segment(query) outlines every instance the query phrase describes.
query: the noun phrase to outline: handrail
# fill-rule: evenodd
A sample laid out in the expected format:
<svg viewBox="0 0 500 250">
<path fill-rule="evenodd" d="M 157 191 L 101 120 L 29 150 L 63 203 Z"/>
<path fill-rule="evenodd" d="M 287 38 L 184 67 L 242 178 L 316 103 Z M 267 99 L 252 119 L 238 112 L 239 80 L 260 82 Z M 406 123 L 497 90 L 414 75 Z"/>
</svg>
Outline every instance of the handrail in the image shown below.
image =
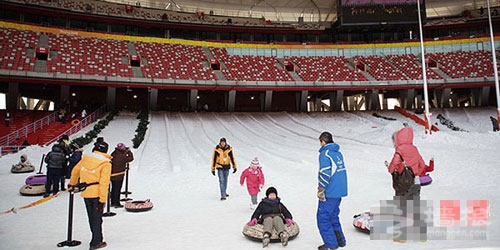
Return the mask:
<svg viewBox="0 0 500 250">
<path fill-rule="evenodd" d="M 83 119 L 77 124 L 60 134 L 55 137 L 51 140 L 44 144 L 43 146 L 49 145 L 60 139 L 64 135 L 71 135 L 76 133 L 85 127 L 97 120 L 105 114 L 105 105 L 93 112 Z M 14 153 L 25 148 L 26 146 L 19 145 L 13 144 L 0 144 L 0 156 L 10 153 Z M 45 122 L 47 126 L 50 122 L 47 122 L 49 115 L 25 127 L 36 127 L 39 125 L 34 125 L 34 123 L 40 124 Z M 12 134 L 18 135 L 25 134 L 23 132 L 33 130 L 30 128 L 18 129 L 23 131 L 17 133 L 13 132 Z M 9 135 L 4 137 L 11 136 Z"/>
<path fill-rule="evenodd" d="M 101 118 L 105 113 L 105 105 L 103 105 L 95 111 L 88 115 L 77 124 L 73 126 L 57 136 L 50 140 L 44 144 L 46 146 L 51 144 L 55 142 L 60 139 L 63 135 L 71 135 L 76 133 L 85 127 Z"/>
<path fill-rule="evenodd" d="M 16 144 L 13 142 L 17 142 L 18 139 L 23 138 L 28 136 L 28 134 L 36 132 L 36 131 L 41 129 L 45 126 L 49 125 L 52 122 L 56 121 L 56 113 L 52 113 L 34 122 L 27 125 L 0 138 L 0 146 L 4 146 Z"/>
</svg>

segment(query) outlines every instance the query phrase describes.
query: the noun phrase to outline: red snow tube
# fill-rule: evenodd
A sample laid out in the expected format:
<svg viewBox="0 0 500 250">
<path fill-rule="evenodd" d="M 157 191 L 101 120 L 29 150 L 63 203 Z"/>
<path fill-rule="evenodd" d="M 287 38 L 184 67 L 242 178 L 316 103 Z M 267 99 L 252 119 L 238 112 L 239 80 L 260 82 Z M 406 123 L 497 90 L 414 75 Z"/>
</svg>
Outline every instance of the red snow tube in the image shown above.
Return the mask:
<svg viewBox="0 0 500 250">
<path fill-rule="evenodd" d="M 128 202 L 125 203 L 125 209 L 130 212 L 139 212 L 148 211 L 152 209 L 153 207 L 153 203 L 148 199 L 146 200 L 139 200 Z"/>
<path fill-rule="evenodd" d="M 370 216 L 370 212 L 368 211 L 363 213 L 355 215 L 354 214 L 353 225 L 358 231 L 365 233 L 370 234 L 370 228 L 371 228 L 373 223 L 371 218 Z"/>
</svg>

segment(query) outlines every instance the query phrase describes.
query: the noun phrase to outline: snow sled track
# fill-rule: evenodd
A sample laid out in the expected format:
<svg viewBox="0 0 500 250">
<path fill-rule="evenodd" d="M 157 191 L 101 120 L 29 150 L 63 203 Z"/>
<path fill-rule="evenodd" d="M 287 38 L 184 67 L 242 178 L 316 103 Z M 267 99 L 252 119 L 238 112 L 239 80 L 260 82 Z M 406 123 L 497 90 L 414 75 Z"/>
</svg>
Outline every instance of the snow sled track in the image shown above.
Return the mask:
<svg viewBox="0 0 500 250">
<path fill-rule="evenodd" d="M 139 164 L 135 164 L 139 167 L 137 168 L 142 170 L 164 172 L 165 170 L 170 171 L 172 170 L 171 166 L 169 147 L 168 149 L 167 127 L 165 114 L 160 112 L 152 112 L 150 115 L 150 123 L 148 126 L 148 131 L 146 135 L 145 141 L 143 143 L 144 146 L 140 155 Z M 151 159 L 157 159 L 157 164 L 153 166 L 147 164 Z"/>
</svg>

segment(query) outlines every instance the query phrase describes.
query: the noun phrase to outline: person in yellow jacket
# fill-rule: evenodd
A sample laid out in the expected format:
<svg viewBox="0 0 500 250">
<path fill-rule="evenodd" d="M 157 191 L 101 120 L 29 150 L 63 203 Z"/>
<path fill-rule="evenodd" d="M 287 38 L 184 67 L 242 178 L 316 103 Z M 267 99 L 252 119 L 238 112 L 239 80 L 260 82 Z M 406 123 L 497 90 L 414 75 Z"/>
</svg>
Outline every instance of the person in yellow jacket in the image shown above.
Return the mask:
<svg viewBox="0 0 500 250">
<path fill-rule="evenodd" d="M 72 171 L 69 186 L 68 185 L 70 192 L 80 181 L 80 185 L 86 182 L 86 188 L 80 193 L 84 200 L 89 220 L 90 227 L 92 234 L 92 238 L 90 242 L 90 250 L 106 247 L 107 243 L 103 241 L 102 226 L 102 219 L 104 206 L 108 198 L 108 192 L 110 183 L 111 169 L 111 156 L 107 154 L 108 145 L 103 143 L 93 149 L 92 153 L 88 155 L 84 155 Z"/>
<path fill-rule="evenodd" d="M 233 175 L 237 170 L 237 166 L 234 157 L 233 151 L 231 146 L 227 142 L 225 138 L 221 138 L 219 144 L 215 148 L 212 157 L 211 172 L 215 177 L 215 170 L 217 170 L 217 174 L 219 179 L 220 192 L 221 196 L 221 200 L 225 200 L 229 196 L 226 191 L 229 171 L 232 164 L 233 171 Z"/>
</svg>

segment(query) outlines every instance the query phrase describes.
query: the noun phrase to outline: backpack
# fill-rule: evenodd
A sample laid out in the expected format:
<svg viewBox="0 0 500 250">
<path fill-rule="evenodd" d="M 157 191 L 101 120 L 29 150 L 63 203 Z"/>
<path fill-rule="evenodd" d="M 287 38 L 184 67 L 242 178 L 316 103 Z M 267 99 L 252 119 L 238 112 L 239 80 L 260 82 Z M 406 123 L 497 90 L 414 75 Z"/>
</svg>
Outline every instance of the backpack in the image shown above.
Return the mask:
<svg viewBox="0 0 500 250">
<path fill-rule="evenodd" d="M 404 165 L 405 165 L 403 170 L 400 174 L 397 170 L 392 173 L 393 187 L 396 192 L 396 196 L 403 195 L 410 190 L 410 189 L 415 183 L 415 176 L 413 171 L 411 167 L 407 166 L 401 154 L 397 153 L 400 157 Z"/>
</svg>

